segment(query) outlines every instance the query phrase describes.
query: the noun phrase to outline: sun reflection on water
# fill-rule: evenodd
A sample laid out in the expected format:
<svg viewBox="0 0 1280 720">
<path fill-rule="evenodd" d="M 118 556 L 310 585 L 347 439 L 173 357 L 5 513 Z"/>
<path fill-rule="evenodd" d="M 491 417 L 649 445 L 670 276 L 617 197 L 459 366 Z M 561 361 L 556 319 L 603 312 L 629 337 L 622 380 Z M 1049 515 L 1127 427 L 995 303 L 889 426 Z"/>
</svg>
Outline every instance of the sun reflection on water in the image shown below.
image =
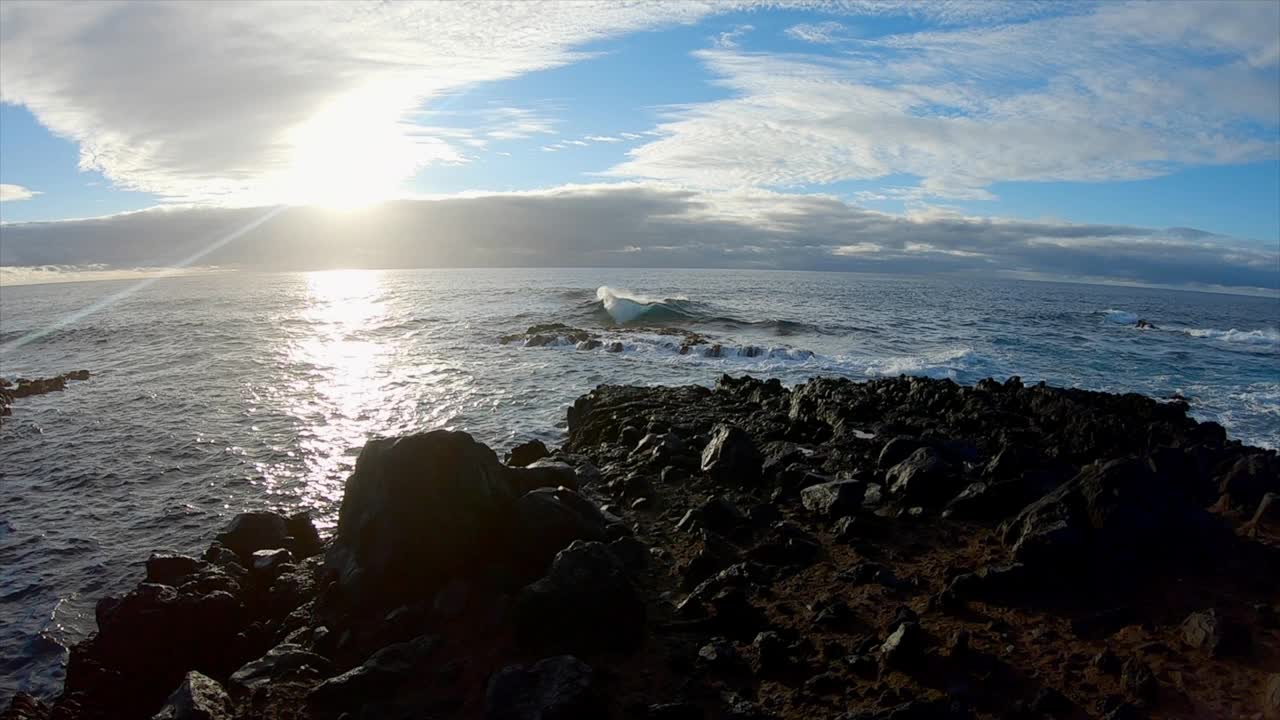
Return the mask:
<svg viewBox="0 0 1280 720">
<path fill-rule="evenodd" d="M 391 431 L 405 421 L 403 390 L 395 378 L 394 347 L 376 331 L 391 321 L 382 272 L 369 270 L 339 270 L 306 274 L 305 300 L 283 354 L 289 380 L 285 411 L 299 421 L 297 442 L 304 468 L 302 499 L 307 507 L 330 509 L 340 500 L 343 483 L 353 466 L 355 457 L 367 437 Z M 273 485 L 271 472 L 266 474 L 268 485 Z"/>
</svg>

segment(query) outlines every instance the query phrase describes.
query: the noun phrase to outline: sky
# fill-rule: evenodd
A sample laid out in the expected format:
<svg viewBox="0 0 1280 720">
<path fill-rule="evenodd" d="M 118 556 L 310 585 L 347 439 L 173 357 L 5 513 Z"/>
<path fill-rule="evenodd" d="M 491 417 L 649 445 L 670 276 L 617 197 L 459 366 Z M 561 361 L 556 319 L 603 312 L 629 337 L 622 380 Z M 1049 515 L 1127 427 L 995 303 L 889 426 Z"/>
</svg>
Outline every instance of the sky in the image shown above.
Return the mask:
<svg viewBox="0 0 1280 720">
<path fill-rule="evenodd" d="M 2 3 L 0 18 L 0 282 L 187 264 L 294 269 L 436 265 L 547 265 L 765 267 L 917 273 L 942 272 L 1260 292 L 1280 290 L 1280 2 L 1243 2 L 704 2 L 465 3 Z"/>
</svg>

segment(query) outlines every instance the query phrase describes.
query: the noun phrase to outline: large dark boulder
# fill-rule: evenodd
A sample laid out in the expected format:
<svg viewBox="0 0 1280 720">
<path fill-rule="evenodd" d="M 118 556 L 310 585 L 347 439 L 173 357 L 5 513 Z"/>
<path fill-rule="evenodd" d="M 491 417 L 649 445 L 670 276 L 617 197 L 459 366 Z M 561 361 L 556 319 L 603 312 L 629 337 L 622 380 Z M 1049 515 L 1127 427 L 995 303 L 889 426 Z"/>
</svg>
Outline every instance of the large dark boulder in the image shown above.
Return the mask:
<svg viewBox="0 0 1280 720">
<path fill-rule="evenodd" d="M 513 470 L 501 464 L 494 452 L 465 433 L 440 430 L 402 437 L 372 440 L 366 444 L 345 487 L 336 535 L 326 556 L 325 569 L 335 575 L 342 604 L 352 608 L 384 609 L 427 597 L 447 579 L 470 576 L 506 559 L 515 524 L 517 495 L 509 478 Z"/>
<path fill-rule="evenodd" d="M 485 720 L 593 720 L 604 715 L 594 684 L 594 674 L 591 667 L 571 655 L 562 655 L 544 659 L 529 667 L 518 665 L 506 667 L 493 676 L 486 690 L 484 716 Z"/>
<path fill-rule="evenodd" d="M 1219 524 L 1194 501 L 1194 494 L 1175 477 L 1158 472 L 1147 458 L 1129 457 L 1086 466 L 1075 478 L 1028 506 L 1004 527 L 1004 539 L 1016 560 L 1034 569 L 1055 574 L 1087 570 L 1118 570 L 1131 578 L 1166 562 L 1191 567 L 1228 541 Z"/>
<path fill-rule="evenodd" d="M 528 493 L 519 498 L 516 504 L 517 521 L 520 540 L 512 550 L 523 558 L 517 569 L 534 577 L 541 575 L 558 552 L 576 540 L 606 541 L 608 521 L 595 505 L 571 489 L 561 488 L 542 488 Z"/>
<path fill-rule="evenodd" d="M 701 459 L 701 469 L 715 480 L 736 485 L 749 485 L 759 480 L 761 474 L 762 458 L 751 436 L 739 427 L 719 424 L 715 429 L 709 442 L 703 451 Z"/>
<path fill-rule="evenodd" d="M 546 576 L 520 591 L 513 604 L 513 619 L 517 640 L 524 647 L 543 652 L 588 652 L 600 650 L 626 651 L 635 649 L 644 635 L 645 607 L 623 563 L 603 543 L 576 541 L 556 556 Z"/>
</svg>

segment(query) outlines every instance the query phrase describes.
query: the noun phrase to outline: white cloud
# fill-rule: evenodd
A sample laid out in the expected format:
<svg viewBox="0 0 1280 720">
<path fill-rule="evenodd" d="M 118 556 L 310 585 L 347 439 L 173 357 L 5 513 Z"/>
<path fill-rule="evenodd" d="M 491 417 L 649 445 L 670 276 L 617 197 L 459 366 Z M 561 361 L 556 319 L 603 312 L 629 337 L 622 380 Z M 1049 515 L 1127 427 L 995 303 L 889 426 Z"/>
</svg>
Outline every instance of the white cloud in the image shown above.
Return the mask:
<svg viewBox="0 0 1280 720">
<path fill-rule="evenodd" d="M 167 208 L 89 220 L 0 225 L 0 266 L 30 266 L 100 263 L 108 268 L 151 267 L 179 262 L 242 227 L 253 226 L 244 236 L 199 258 L 202 264 L 257 268 L 394 267 L 543 265 L 558 266 L 746 267 L 915 273 L 946 272 L 1219 288 L 1276 293 L 1280 285 L 1280 253 L 1274 245 L 1247 242 L 1193 230 L 1040 222 L 965 216 L 935 208 L 903 215 L 870 211 L 829 196 L 749 190 L 712 193 L 638 183 L 620 183 L 394 202 L 347 214 L 311 208 L 292 208 L 258 226 L 263 208 Z"/>
<path fill-rule="evenodd" d="M 966 27 L 856 41 L 840 56 L 782 55 L 711 49 L 696 53 L 732 97 L 678 108 L 657 129 L 659 139 L 629 151 L 629 159 L 609 171 L 614 176 L 648 178 L 714 188 L 753 186 L 784 188 L 905 174 L 921 178 L 917 186 L 889 190 L 903 198 L 990 199 L 988 186 L 999 181 L 1105 181 L 1153 177 L 1187 165 L 1225 164 L 1276 158 L 1280 113 L 1280 37 L 1273 31 L 1280 22 L 1280 5 L 1273 3 L 1143 3 L 1088 6 L 1089 12 L 986 27 Z"/>
<path fill-rule="evenodd" d="M 5 202 L 26 200 L 43 193 L 38 191 L 34 191 L 20 185 L 12 184 L 0 184 L 0 202 Z"/>
<path fill-rule="evenodd" d="M 713 41 L 717 47 L 725 49 L 730 49 L 738 47 L 740 40 L 755 28 L 750 25 L 737 25 L 733 30 L 720 33 Z"/>
<path fill-rule="evenodd" d="M 608 136 L 587 136 L 583 139 L 593 142 L 614 143 L 618 143 L 622 141 L 622 139 L 618 137 Z"/>
<path fill-rule="evenodd" d="M 104 3 L 0 3 L 0 101 L 27 106 L 50 130 L 79 144 L 81 169 L 101 171 L 119 188 L 155 193 L 170 200 L 235 203 L 285 200 L 300 187 L 310 192 L 338 192 L 376 180 L 385 192 L 426 164 L 466 162 L 456 141 L 410 123 L 412 113 L 433 99 L 466 86 L 565 64 L 584 57 L 574 47 L 613 35 L 666 24 L 691 22 L 726 7 L 713 2 L 609 3 L 467 3 L 297 2 L 124 4 Z M 539 132 L 545 127 L 516 124 L 511 132 Z"/>
<path fill-rule="evenodd" d="M 792 26 L 785 31 L 786 35 L 794 39 L 815 44 L 829 44 L 834 43 L 842 39 L 846 29 L 844 25 L 835 21 L 826 21 L 819 23 L 805 23 Z"/>
</svg>

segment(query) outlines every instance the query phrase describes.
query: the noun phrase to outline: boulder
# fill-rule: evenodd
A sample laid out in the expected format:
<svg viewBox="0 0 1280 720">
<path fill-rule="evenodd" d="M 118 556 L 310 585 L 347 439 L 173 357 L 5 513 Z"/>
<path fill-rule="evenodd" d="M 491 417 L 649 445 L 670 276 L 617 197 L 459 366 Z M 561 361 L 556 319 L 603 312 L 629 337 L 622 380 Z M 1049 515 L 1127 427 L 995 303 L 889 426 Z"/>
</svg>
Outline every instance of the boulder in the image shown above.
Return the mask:
<svg viewBox="0 0 1280 720">
<path fill-rule="evenodd" d="M 1280 720 L 1280 673 L 1273 673 L 1266 680 L 1263 687 L 1262 708 L 1264 717 L 1268 720 Z"/>
<path fill-rule="evenodd" d="M 286 517 L 286 530 L 289 536 L 289 542 L 286 546 L 297 559 L 312 557 L 320 553 L 323 547 L 319 533 L 313 522 L 309 511 L 303 510 Z"/>
<path fill-rule="evenodd" d="M 517 497 L 509 478 L 514 471 L 499 462 L 494 452 L 465 433 L 439 430 L 400 437 L 368 441 L 345 488 L 336 533 L 325 559 L 325 569 L 336 577 L 336 588 L 324 596 L 326 612 L 337 606 L 377 612 L 429 596 L 447 580 L 482 573 L 509 560 Z"/>
<path fill-rule="evenodd" d="M 515 599 L 512 610 L 517 641 L 526 648 L 554 652 L 588 652 L 598 650 L 630 651 L 638 645 L 644 634 L 645 608 L 622 562 L 603 543 L 578 540 L 557 554 L 546 576 L 521 590 Z"/>
<path fill-rule="evenodd" d="M 289 539 L 288 525 L 285 517 L 276 512 L 248 512 L 237 514 L 215 538 L 219 543 L 237 554 L 248 565 L 252 564 L 249 560 L 253 553 L 259 550 L 285 547 Z"/>
<path fill-rule="evenodd" d="M 805 488 L 801 492 L 802 505 L 809 511 L 822 516 L 831 518 L 844 516 L 852 513 L 859 509 L 865 496 L 866 484 L 859 481 L 847 480 L 822 483 Z"/>
<path fill-rule="evenodd" d="M 37 698 L 25 692 L 17 692 L 11 700 L 8 706 L 0 715 L 3 720 L 49 720 L 52 710 L 48 705 Z"/>
<path fill-rule="evenodd" d="M 577 471 L 574 467 L 565 462 L 548 458 L 542 458 L 522 468 L 511 468 L 508 473 L 509 480 L 516 493 L 520 494 L 541 488 L 566 487 L 576 491 L 580 485 Z"/>
<path fill-rule="evenodd" d="M 265 655 L 242 666 L 230 676 L 230 682 L 234 685 L 251 690 L 264 686 L 291 675 L 313 675 L 326 673 L 330 666 L 329 660 L 307 650 L 298 644 L 282 643 L 268 651 Z"/>
<path fill-rule="evenodd" d="M 900 436 L 891 439 L 884 445 L 877 459 L 877 464 L 880 468 L 887 469 L 892 467 L 906 459 L 917 450 L 924 446 L 924 442 L 916 438 Z"/>
<path fill-rule="evenodd" d="M 738 507 L 724 496 L 715 495 L 698 506 L 687 511 L 675 527 L 685 532 L 693 532 L 701 527 L 720 534 L 728 534 L 742 526 L 746 518 Z"/>
<path fill-rule="evenodd" d="M 1214 519 L 1196 504 L 1188 489 L 1155 471 L 1150 463 L 1134 456 L 1086 466 L 1075 478 L 1023 509 L 1002 531 L 1016 561 L 1053 575 L 1083 570 L 1118 571 L 1121 577 L 1131 579 L 1163 563 L 1177 562 L 1189 567 L 1214 555 L 1230 537 Z"/>
<path fill-rule="evenodd" d="M 153 553 L 146 562 L 146 578 L 145 582 L 173 586 L 180 585 L 182 580 L 193 574 L 203 563 L 198 559 L 185 555 L 166 553 Z"/>
<path fill-rule="evenodd" d="M 525 557 L 520 569 L 531 577 L 540 577 L 556 554 L 576 540 L 602 541 L 606 539 L 607 520 L 595 505 L 567 487 L 536 489 L 519 498 L 516 505 L 519 539 L 514 549 Z"/>
<path fill-rule="evenodd" d="M 886 474 L 886 481 L 890 495 L 896 497 L 904 506 L 931 506 L 941 504 L 954 495 L 956 490 L 952 468 L 934 448 L 921 446 L 904 460 L 894 465 Z"/>
<path fill-rule="evenodd" d="M 507 465 L 514 467 L 524 467 L 549 455 L 549 450 L 543 442 L 535 439 L 514 446 L 508 454 Z"/>
<path fill-rule="evenodd" d="M 703 451 L 701 459 L 701 469 L 715 480 L 737 486 L 754 484 L 761 476 L 762 458 L 751 436 L 738 427 L 726 425 L 718 425 L 713 432 L 711 439 Z"/>
<path fill-rule="evenodd" d="M 235 708 L 231 698 L 218 682 L 198 672 L 192 671 L 187 673 L 182 683 L 169 697 L 164 707 L 154 716 L 153 720 L 232 720 Z"/>
<path fill-rule="evenodd" d="M 594 685 L 594 674 L 592 668 L 572 655 L 560 655 L 542 660 L 531 666 L 515 665 L 504 668 L 491 678 L 485 693 L 484 720 L 594 720 L 605 715 Z"/>
<path fill-rule="evenodd" d="M 353 710 L 370 706 L 383 700 L 400 686 L 420 676 L 438 646 L 438 640 L 429 636 L 422 636 L 410 641 L 391 644 L 378 650 L 360 665 L 346 672 L 326 680 L 315 687 L 306 698 L 307 706 L 333 714 L 344 710 Z"/>
</svg>

